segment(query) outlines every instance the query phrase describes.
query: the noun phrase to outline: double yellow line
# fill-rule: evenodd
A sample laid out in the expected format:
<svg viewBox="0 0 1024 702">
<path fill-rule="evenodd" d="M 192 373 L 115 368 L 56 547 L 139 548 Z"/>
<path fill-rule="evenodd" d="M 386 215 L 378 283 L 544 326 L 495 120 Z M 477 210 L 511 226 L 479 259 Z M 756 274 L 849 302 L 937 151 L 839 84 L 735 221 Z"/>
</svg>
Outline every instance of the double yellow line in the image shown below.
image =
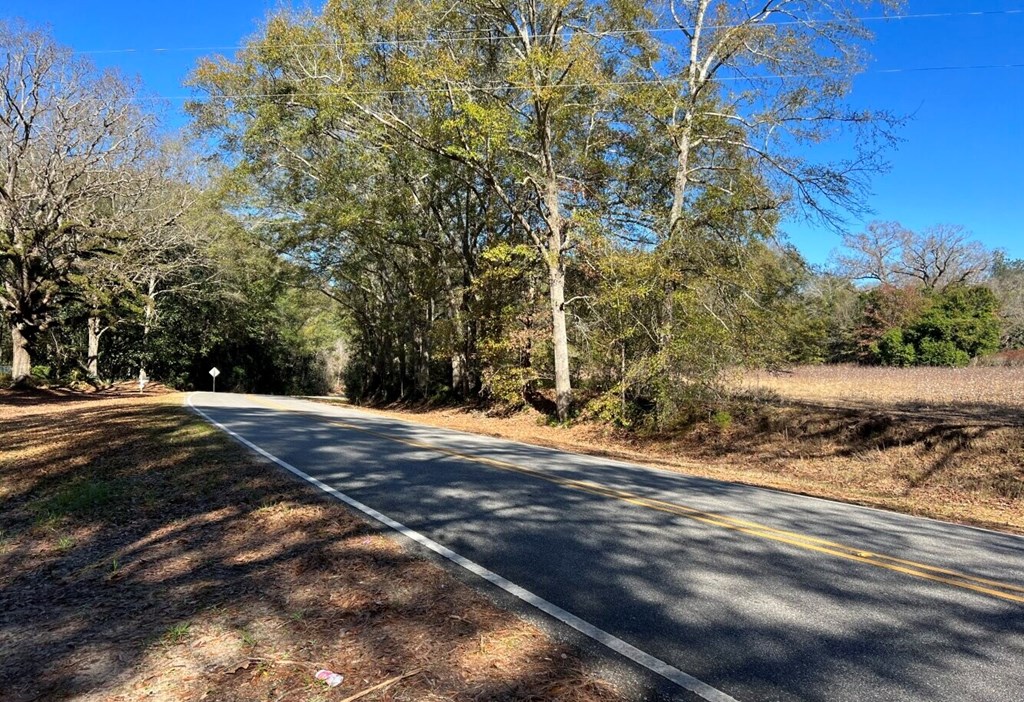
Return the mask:
<svg viewBox="0 0 1024 702">
<path fill-rule="evenodd" d="M 563 478 L 501 460 L 459 452 L 444 447 L 408 439 L 399 438 L 357 426 L 341 420 L 324 420 L 329 424 L 385 440 L 532 477 L 564 487 L 606 497 L 756 537 L 784 543 L 806 550 L 825 554 L 980 593 L 1012 602 L 1024 603 L 1024 587 L 872 552 L 831 541 L 776 528 L 737 518 L 705 511 L 590 482 Z M 297 413 L 302 412 L 282 404 L 248 395 L 249 401 L 266 408 Z"/>
</svg>

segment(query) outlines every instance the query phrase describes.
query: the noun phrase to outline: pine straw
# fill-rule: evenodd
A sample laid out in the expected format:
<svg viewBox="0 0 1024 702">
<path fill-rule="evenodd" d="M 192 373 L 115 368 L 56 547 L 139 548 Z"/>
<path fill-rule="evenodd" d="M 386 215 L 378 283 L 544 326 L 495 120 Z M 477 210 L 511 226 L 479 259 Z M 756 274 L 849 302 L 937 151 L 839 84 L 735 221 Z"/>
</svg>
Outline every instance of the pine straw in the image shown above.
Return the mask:
<svg viewBox="0 0 1024 702">
<path fill-rule="evenodd" d="M 622 699 L 611 685 L 594 677 L 576 653 L 486 599 L 435 565 L 411 555 L 387 535 L 271 467 L 254 461 L 218 432 L 182 410 L 179 397 L 115 392 L 88 396 L 69 394 L 0 395 L 0 635 L 0 689 L 6 702 L 37 700 L 342 700 L 395 677 L 423 670 L 365 695 L 364 700 L 536 700 L 599 701 Z M 342 686 L 330 689 L 313 677 L 320 667 L 344 674 Z"/>
</svg>

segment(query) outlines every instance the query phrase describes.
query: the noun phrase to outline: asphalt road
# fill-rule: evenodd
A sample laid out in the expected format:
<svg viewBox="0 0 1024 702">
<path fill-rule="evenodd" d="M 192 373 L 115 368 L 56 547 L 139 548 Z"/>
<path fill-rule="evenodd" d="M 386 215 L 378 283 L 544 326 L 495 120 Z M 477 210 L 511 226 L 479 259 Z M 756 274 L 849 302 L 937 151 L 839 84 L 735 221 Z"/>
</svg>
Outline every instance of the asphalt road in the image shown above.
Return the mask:
<svg viewBox="0 0 1024 702">
<path fill-rule="evenodd" d="M 580 628 L 677 681 L 706 699 L 851 701 L 888 700 L 1019 702 L 1024 699 L 1024 538 L 627 464 L 400 421 L 350 409 L 285 398 L 198 393 L 190 397 L 194 407 L 238 437 L 313 479 L 450 551 L 467 564 L 526 591 L 557 615 L 563 611 Z"/>
</svg>

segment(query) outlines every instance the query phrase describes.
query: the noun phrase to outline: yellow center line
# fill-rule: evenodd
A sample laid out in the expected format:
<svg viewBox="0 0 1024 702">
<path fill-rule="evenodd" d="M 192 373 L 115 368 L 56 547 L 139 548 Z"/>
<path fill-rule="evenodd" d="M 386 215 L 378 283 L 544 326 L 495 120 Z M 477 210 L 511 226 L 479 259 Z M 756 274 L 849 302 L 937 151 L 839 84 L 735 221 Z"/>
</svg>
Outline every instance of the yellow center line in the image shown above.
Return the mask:
<svg viewBox="0 0 1024 702">
<path fill-rule="evenodd" d="M 725 529 L 794 546 L 805 550 L 822 553 L 861 563 L 1019 603 L 1024 603 L 1024 587 L 869 551 L 820 538 L 781 529 L 734 517 L 713 513 L 591 482 L 559 477 L 502 460 L 465 453 L 428 443 L 396 437 L 361 427 L 342 420 L 324 420 L 328 424 L 369 435 L 377 438 L 540 479 L 560 486 L 614 499 Z M 296 413 L 301 411 L 276 402 L 247 395 L 248 400 L 263 407 Z"/>
</svg>

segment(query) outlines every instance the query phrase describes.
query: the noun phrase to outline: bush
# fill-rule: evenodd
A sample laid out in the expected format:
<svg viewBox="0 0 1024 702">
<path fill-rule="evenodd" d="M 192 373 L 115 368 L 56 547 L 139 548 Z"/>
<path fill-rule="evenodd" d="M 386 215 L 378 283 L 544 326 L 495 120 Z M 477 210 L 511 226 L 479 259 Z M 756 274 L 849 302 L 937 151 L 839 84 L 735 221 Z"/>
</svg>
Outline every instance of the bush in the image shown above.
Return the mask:
<svg viewBox="0 0 1024 702">
<path fill-rule="evenodd" d="M 962 367 L 969 365 L 971 358 L 967 352 L 957 347 L 952 341 L 944 340 L 938 341 L 927 338 L 920 340 L 919 347 L 918 362 L 923 365 L 935 366 Z"/>
<path fill-rule="evenodd" d="M 891 329 L 882 335 L 879 341 L 873 346 L 873 350 L 878 360 L 882 365 L 902 367 L 913 365 L 917 362 L 922 362 L 913 344 L 906 342 L 901 329 Z"/>
<path fill-rule="evenodd" d="M 733 425 L 733 417 L 730 412 L 723 410 L 718 410 L 713 414 L 711 419 L 713 424 L 715 424 L 722 432 L 727 430 Z"/>
<path fill-rule="evenodd" d="M 998 316 L 998 302 L 990 290 L 983 287 L 956 286 L 947 289 L 933 299 L 933 303 L 909 329 L 907 336 L 916 343 L 920 363 L 928 365 L 960 366 L 967 364 L 971 358 L 998 351 L 1000 338 L 1000 322 Z"/>
</svg>

